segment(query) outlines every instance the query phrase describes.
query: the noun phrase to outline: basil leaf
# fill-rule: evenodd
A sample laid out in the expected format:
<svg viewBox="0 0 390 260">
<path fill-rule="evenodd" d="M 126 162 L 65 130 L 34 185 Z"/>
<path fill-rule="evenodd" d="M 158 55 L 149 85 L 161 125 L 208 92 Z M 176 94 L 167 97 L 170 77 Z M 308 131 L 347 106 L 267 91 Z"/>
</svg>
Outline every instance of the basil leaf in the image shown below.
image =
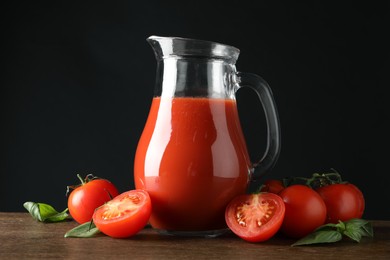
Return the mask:
<svg viewBox="0 0 390 260">
<path fill-rule="evenodd" d="M 335 226 L 337 229 L 337 231 L 342 232 L 344 232 L 346 229 L 346 224 L 343 222 L 339 220 L 339 221 Z"/>
<path fill-rule="evenodd" d="M 361 229 L 348 229 L 350 230 L 346 230 L 342 233 L 346 236 L 357 242 L 360 242 L 362 235 L 361 231 L 359 230 Z"/>
<path fill-rule="evenodd" d="M 68 209 L 63 210 L 65 211 L 60 212 L 56 211 L 53 207 L 47 204 L 41 203 L 37 203 L 39 208 L 40 216 L 41 214 L 42 221 L 47 222 L 56 222 L 65 220 L 69 215 L 67 214 Z"/>
<path fill-rule="evenodd" d="M 372 226 L 371 222 L 367 222 L 367 225 L 366 223 L 363 227 L 362 225 L 362 229 L 364 232 L 364 236 L 371 237 L 375 236 L 374 235 L 373 227 Z"/>
<path fill-rule="evenodd" d="M 318 227 L 314 232 L 292 244 L 291 246 L 307 245 L 321 243 L 327 243 L 336 242 L 342 239 L 343 235 L 348 237 L 354 241 L 359 242 L 363 236 L 373 237 L 373 229 L 371 224 L 369 221 L 361 219 L 352 219 L 345 222 L 340 221 L 336 224 L 328 224 Z"/>
<path fill-rule="evenodd" d="M 324 225 L 323 225 L 319 227 L 315 230 L 315 232 L 318 231 L 324 231 L 335 230 L 337 228 L 337 224 L 329 223 Z"/>
<path fill-rule="evenodd" d="M 66 238 L 70 237 L 79 238 L 86 238 L 93 237 L 100 233 L 101 233 L 98 229 L 93 222 L 87 222 L 85 223 L 80 225 L 68 231 L 64 236 Z"/>
<path fill-rule="evenodd" d="M 362 219 L 352 219 L 346 222 L 345 223 L 345 231 L 342 233 L 357 242 L 361 242 L 360 241 L 363 235 L 364 236 L 373 237 L 373 231 L 372 226 L 370 222 Z"/>
<path fill-rule="evenodd" d="M 33 218 L 34 219 L 41 222 L 58 222 L 66 220 L 68 218 L 69 214 L 67 213 L 68 209 L 63 210 L 65 211 L 59 212 L 49 205 L 44 203 L 26 202 L 23 205 Z"/>
<path fill-rule="evenodd" d="M 359 228 L 362 233 L 363 236 L 373 237 L 373 230 L 372 225 L 369 221 L 362 219 L 352 219 L 346 222 L 347 230 L 350 225 L 354 226 L 352 227 Z"/>
<path fill-rule="evenodd" d="M 40 213 L 38 204 L 34 202 L 25 202 L 23 205 L 25 209 L 29 212 L 33 219 L 38 221 L 42 222 L 41 214 Z"/>
<path fill-rule="evenodd" d="M 59 222 L 64 221 L 68 219 L 69 215 L 67 212 L 68 212 L 68 211 L 67 207 L 64 211 L 60 212 L 59 212 L 56 214 L 51 215 L 44 219 L 46 220 L 43 221 L 48 222 Z"/>
<path fill-rule="evenodd" d="M 329 230 L 325 231 L 316 231 L 299 240 L 290 246 L 295 246 L 306 245 L 324 243 L 331 243 L 339 241 L 342 239 L 342 234 L 339 232 L 335 230 Z"/>
<path fill-rule="evenodd" d="M 370 222 L 368 221 L 363 219 L 359 219 L 355 218 L 356 219 L 351 219 L 345 222 L 346 228 L 348 228 L 348 226 L 353 226 L 355 228 L 359 228 L 366 225 L 366 224 Z"/>
</svg>

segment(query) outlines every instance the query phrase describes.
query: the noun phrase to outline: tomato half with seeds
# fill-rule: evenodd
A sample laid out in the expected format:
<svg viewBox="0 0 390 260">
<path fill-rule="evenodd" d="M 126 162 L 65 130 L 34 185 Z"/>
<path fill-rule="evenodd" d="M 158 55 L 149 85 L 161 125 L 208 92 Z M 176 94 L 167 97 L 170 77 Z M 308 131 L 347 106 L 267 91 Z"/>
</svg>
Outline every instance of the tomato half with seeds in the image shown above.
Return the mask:
<svg viewBox="0 0 390 260">
<path fill-rule="evenodd" d="M 234 233 L 243 239 L 250 242 L 261 242 L 269 239 L 277 233 L 283 222 L 285 211 L 285 206 L 283 200 L 278 195 L 271 193 L 257 193 L 259 194 L 242 195 L 238 196 L 231 201 L 228 205 L 225 212 L 225 219 L 228 226 Z"/>
<path fill-rule="evenodd" d="M 137 189 L 125 192 L 119 195 L 96 210 L 93 216 L 93 221 L 97 228 L 103 233 L 111 237 L 118 238 L 126 238 L 134 235 L 144 228 L 148 222 L 150 217 L 152 208 L 150 196 L 146 191 Z"/>
</svg>

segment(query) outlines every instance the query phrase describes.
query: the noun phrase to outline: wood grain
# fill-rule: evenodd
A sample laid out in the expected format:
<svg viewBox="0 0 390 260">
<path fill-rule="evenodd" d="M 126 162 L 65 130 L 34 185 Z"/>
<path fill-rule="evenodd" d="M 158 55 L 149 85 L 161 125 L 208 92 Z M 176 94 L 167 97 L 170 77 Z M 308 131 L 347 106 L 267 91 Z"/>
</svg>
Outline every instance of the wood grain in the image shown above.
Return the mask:
<svg viewBox="0 0 390 260">
<path fill-rule="evenodd" d="M 278 235 L 265 243 L 249 243 L 242 240 L 230 233 L 216 238 L 199 238 L 177 237 L 162 235 L 150 228 L 146 228 L 134 237 L 126 239 L 113 239 L 104 235 L 92 238 L 64 238 L 64 233 L 78 224 L 72 221 L 60 223 L 45 224 L 34 221 L 28 213 L 0 213 L 0 259 L 36 259 L 47 258 L 52 259 L 56 258 L 79 259 L 206 259 L 297 259 L 330 258 L 343 259 L 347 258 L 354 259 L 366 259 L 370 258 L 381 259 L 390 259 L 390 221 L 373 221 L 375 235 L 373 239 L 363 239 L 359 244 L 346 240 L 333 244 L 299 247 L 289 247 L 295 241 Z"/>
</svg>

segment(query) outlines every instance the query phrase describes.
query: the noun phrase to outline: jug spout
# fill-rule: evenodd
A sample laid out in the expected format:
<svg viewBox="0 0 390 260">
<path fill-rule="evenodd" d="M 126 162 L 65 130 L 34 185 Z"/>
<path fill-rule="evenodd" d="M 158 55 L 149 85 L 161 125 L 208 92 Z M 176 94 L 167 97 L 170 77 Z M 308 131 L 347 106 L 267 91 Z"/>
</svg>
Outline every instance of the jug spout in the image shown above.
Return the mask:
<svg viewBox="0 0 390 260">
<path fill-rule="evenodd" d="M 200 58 L 221 59 L 230 64 L 235 64 L 238 58 L 240 50 L 234 47 L 224 44 L 209 41 L 186 38 L 176 37 L 172 37 L 150 36 L 147 40 L 152 47 L 154 51 L 157 60 L 172 57 L 196 57 Z"/>
<path fill-rule="evenodd" d="M 151 36 L 147 40 L 153 48 L 157 61 L 157 70 L 155 90 L 155 96 L 168 97 L 189 97 L 226 98 L 233 99 L 236 85 L 235 78 L 236 73 L 235 64 L 239 54 L 239 50 L 231 46 L 208 41 L 174 37 L 169 37 Z"/>
</svg>

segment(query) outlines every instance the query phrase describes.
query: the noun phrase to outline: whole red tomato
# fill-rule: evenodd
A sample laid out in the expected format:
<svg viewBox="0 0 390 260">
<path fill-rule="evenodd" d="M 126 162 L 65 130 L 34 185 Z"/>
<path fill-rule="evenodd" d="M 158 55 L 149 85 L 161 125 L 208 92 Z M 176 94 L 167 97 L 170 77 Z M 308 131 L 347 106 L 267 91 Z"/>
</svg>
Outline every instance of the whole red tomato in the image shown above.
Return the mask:
<svg viewBox="0 0 390 260">
<path fill-rule="evenodd" d="M 262 192 L 268 192 L 276 194 L 280 193 L 285 187 L 282 181 L 280 180 L 270 179 L 265 181 L 260 190 Z"/>
<path fill-rule="evenodd" d="M 91 221 L 94 212 L 96 208 L 97 208 L 118 195 L 118 190 L 110 181 L 103 179 L 96 178 L 89 174 L 84 181 L 78 174 L 78 178 L 81 180 L 81 185 L 67 188 L 75 188 L 70 194 L 68 198 L 68 208 L 70 214 L 74 220 L 81 224 L 87 222 Z"/>
<path fill-rule="evenodd" d="M 109 236 L 116 238 L 125 238 L 134 235 L 144 228 L 148 222 L 151 214 L 152 208 L 151 200 L 149 195 L 146 191 L 137 189 L 125 192 L 119 195 L 96 210 L 93 216 L 93 222 L 100 231 Z"/>
<path fill-rule="evenodd" d="M 270 193 L 257 193 L 259 194 L 241 195 L 233 199 L 228 205 L 225 212 L 225 219 L 228 226 L 234 233 L 243 239 L 250 242 L 259 242 L 267 240 L 273 236 L 279 229 L 283 221 L 285 210 L 285 206 L 282 199 L 278 195 Z"/>
<path fill-rule="evenodd" d="M 322 198 L 317 192 L 305 185 L 291 185 L 283 190 L 279 195 L 283 199 L 286 208 L 284 220 L 281 229 L 282 233 L 293 238 L 300 238 L 305 236 L 312 232 L 317 228 L 325 223 L 326 217 L 326 206 Z"/>
<path fill-rule="evenodd" d="M 353 218 L 361 218 L 363 214 L 365 206 L 365 201 L 362 193 L 355 185 L 346 183 L 347 184 L 333 184 L 318 188 L 316 191 L 320 194 L 326 205 L 327 211 L 327 223 L 338 223 L 338 221 L 347 221 Z"/>
</svg>

